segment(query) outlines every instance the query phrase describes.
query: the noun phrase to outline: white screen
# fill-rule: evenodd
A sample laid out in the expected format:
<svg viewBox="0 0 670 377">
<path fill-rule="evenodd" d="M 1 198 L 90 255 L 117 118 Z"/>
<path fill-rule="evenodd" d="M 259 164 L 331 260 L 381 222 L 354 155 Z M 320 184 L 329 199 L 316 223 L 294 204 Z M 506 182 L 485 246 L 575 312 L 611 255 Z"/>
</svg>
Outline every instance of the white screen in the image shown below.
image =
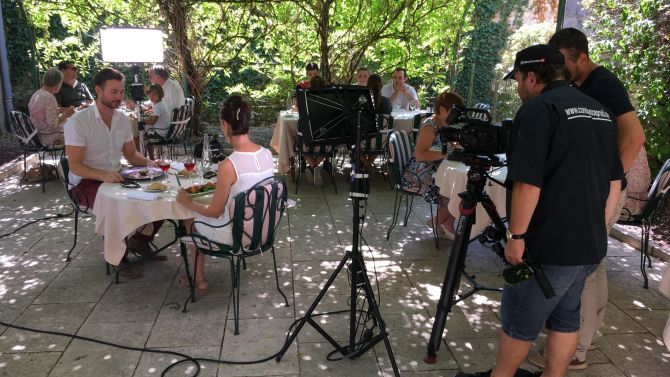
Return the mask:
<svg viewBox="0 0 670 377">
<path fill-rule="evenodd" d="M 119 28 L 100 29 L 100 38 L 102 57 L 103 62 L 126 63 L 140 63 L 144 62 L 151 63 L 163 61 L 163 34 L 161 30 L 157 29 Z"/>
</svg>

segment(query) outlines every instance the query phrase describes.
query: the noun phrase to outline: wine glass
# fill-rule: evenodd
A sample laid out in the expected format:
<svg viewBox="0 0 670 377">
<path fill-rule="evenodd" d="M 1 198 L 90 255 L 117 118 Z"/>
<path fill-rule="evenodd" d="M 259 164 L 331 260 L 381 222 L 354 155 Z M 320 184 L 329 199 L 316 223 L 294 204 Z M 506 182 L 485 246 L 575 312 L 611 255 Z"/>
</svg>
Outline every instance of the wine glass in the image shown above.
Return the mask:
<svg viewBox="0 0 670 377">
<path fill-rule="evenodd" d="M 170 168 L 171 164 L 171 162 L 168 155 L 166 154 L 167 155 L 162 155 L 157 162 L 158 167 L 166 174 L 165 176 L 166 178 L 165 179 L 167 180 L 167 173 Z"/>
<path fill-rule="evenodd" d="M 190 187 L 191 186 L 193 185 L 192 180 L 192 173 L 195 168 L 196 164 L 195 157 L 189 154 L 185 158 L 184 164 L 184 168 L 188 171 Z"/>
<path fill-rule="evenodd" d="M 416 108 L 416 103 L 414 101 L 410 100 L 409 103 L 409 109 L 410 111 L 414 111 Z"/>
</svg>

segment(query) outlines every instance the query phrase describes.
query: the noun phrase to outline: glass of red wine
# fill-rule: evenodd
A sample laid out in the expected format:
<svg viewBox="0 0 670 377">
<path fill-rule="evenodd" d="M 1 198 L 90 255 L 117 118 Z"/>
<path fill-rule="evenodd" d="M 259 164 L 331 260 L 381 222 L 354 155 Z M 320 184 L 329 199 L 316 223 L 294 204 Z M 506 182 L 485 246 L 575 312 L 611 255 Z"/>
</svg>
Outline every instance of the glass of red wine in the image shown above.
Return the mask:
<svg viewBox="0 0 670 377">
<path fill-rule="evenodd" d="M 166 154 L 165 156 L 161 156 L 157 162 L 157 166 L 164 172 L 166 177 L 167 177 L 167 173 L 170 168 L 171 164 L 171 162 L 168 156 Z"/>
<path fill-rule="evenodd" d="M 185 157 L 184 164 L 184 168 L 188 171 L 190 187 L 191 186 L 193 185 L 192 181 L 192 177 L 193 169 L 194 171 L 196 165 L 196 161 L 194 157 L 192 155 L 188 155 Z"/>
</svg>

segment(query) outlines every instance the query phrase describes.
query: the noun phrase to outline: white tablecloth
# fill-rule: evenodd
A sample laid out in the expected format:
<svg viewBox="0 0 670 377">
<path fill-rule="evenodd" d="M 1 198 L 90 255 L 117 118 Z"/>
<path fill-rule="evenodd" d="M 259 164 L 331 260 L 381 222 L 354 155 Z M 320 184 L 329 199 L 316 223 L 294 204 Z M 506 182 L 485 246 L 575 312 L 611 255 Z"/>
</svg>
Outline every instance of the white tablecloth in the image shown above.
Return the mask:
<svg viewBox="0 0 670 377">
<path fill-rule="evenodd" d="M 404 111 L 400 110 L 396 110 L 391 113 L 393 117 L 394 121 L 393 128 L 396 130 L 404 130 L 411 134 L 414 125 L 413 124 L 415 115 L 428 112 L 427 110 Z"/>
<path fill-rule="evenodd" d="M 270 145 L 278 154 L 278 160 L 279 164 L 278 169 L 279 174 L 284 174 L 290 169 L 290 158 L 293 157 L 293 153 L 294 139 L 297 133 L 297 126 L 299 117 L 297 112 L 285 111 L 281 111 L 278 117 L 274 132 L 271 140 Z"/>
<path fill-rule="evenodd" d="M 107 262 L 113 265 L 119 264 L 125 252 L 125 245 L 124 238 L 129 235 L 140 226 L 159 220 L 168 219 L 178 220 L 192 218 L 197 214 L 176 203 L 176 195 L 178 187 L 174 176 L 170 176 L 169 180 L 165 183 L 169 186 L 168 190 L 158 194 L 158 200 L 150 201 L 131 199 L 127 197 L 128 193 L 139 189 L 130 189 L 121 187 L 119 183 L 103 183 L 100 187 L 95 200 L 93 212 L 96 218 L 95 232 L 104 236 L 104 255 Z M 199 196 L 198 200 L 206 201 L 211 200 L 211 195 Z M 185 186 L 189 185 L 188 178 L 182 178 L 181 183 Z M 150 182 L 148 181 L 138 181 L 144 189 Z"/>
<path fill-rule="evenodd" d="M 468 166 L 460 162 L 445 160 L 440 165 L 435 176 L 435 183 L 440 189 L 440 194 L 450 198 L 448 209 L 451 214 L 458 219 L 460 215 L 459 208 L 461 200 L 458 194 L 466 190 Z M 502 217 L 506 217 L 506 189 L 502 186 L 488 180 L 485 186 L 485 191 L 491 199 L 497 208 L 498 213 Z M 471 239 L 478 235 L 491 221 L 488 215 L 482 205 L 478 203 L 476 213 L 476 221 L 473 225 L 471 232 Z M 504 182 L 507 172 L 507 168 L 503 166 L 489 175 L 499 181 Z"/>
</svg>

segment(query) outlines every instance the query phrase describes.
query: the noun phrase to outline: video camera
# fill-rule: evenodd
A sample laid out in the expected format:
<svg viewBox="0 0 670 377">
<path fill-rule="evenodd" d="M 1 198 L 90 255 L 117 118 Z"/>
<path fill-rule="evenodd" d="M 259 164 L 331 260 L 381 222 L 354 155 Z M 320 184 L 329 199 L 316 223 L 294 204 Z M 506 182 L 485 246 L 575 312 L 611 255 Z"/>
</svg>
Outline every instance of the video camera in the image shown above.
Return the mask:
<svg viewBox="0 0 670 377">
<path fill-rule="evenodd" d="M 466 108 L 462 106 L 455 105 L 451 110 L 446 120 L 447 126 L 440 129 L 440 136 L 443 146 L 443 153 L 446 153 L 447 143 L 458 143 L 462 149 L 452 152 L 447 158 L 451 160 L 467 162 L 471 160 L 485 160 L 498 161 L 497 154 L 506 153 L 511 129 L 512 120 L 506 119 L 500 124 L 492 124 L 492 118 L 488 109 L 480 108 Z"/>
</svg>

